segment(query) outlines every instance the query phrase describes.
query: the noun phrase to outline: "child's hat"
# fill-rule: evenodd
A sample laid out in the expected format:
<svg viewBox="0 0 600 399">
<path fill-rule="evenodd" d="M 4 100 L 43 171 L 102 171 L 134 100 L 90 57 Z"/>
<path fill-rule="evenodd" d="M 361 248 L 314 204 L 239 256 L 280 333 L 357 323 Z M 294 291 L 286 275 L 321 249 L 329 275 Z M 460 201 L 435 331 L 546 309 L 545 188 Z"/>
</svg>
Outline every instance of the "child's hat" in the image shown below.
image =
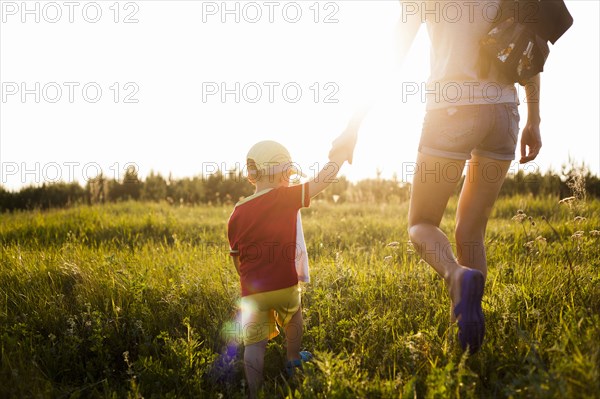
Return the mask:
<svg viewBox="0 0 600 399">
<path fill-rule="evenodd" d="M 297 165 L 292 162 L 289 151 L 281 144 L 274 141 L 269 140 L 262 141 L 254 145 L 249 151 L 247 155 L 247 163 L 249 176 L 255 173 L 263 175 L 271 175 L 286 171 L 291 174 L 295 174 L 306 177 Z"/>
</svg>

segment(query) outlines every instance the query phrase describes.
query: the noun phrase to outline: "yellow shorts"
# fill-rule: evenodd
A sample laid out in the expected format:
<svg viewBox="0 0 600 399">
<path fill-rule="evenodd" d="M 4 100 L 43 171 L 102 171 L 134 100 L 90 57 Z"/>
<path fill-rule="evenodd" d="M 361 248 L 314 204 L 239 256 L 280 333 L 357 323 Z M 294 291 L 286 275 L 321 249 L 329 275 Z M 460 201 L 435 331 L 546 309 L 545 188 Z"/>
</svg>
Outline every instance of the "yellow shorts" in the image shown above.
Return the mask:
<svg viewBox="0 0 600 399">
<path fill-rule="evenodd" d="M 275 337 L 279 334 L 278 324 L 284 327 L 288 324 L 294 314 L 300 310 L 301 301 L 300 290 L 298 284 L 290 287 L 278 290 L 259 293 L 242 297 L 241 300 L 242 327 L 244 344 L 247 345 L 257 343 L 266 339 L 271 339 Z"/>
</svg>

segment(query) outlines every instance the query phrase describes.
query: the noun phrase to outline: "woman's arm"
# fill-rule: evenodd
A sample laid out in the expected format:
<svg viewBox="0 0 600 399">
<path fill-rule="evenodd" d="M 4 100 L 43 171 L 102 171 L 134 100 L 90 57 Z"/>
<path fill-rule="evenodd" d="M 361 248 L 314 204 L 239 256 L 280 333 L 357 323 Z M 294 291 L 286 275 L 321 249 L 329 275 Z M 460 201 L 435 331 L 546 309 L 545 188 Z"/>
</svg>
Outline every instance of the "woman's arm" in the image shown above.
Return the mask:
<svg viewBox="0 0 600 399">
<path fill-rule="evenodd" d="M 412 1 L 400 0 L 402 13 L 396 28 L 397 59 L 399 67 L 403 62 L 410 49 L 422 22 L 423 22 L 422 15 L 420 8 L 425 6 Z"/>
<path fill-rule="evenodd" d="M 370 108 L 362 108 L 364 109 L 357 110 L 352 117 L 346 129 L 333 141 L 331 149 L 329 153 L 329 159 L 333 161 L 334 159 L 341 160 L 341 164 L 346 161 L 352 165 L 354 148 L 355 148 L 358 136 L 358 131 L 364 118 Z"/>
<path fill-rule="evenodd" d="M 397 61 L 400 67 L 409 51 L 420 26 L 423 21 L 421 19 L 420 5 L 411 1 L 400 0 L 402 14 L 398 22 L 396 30 Z M 353 161 L 353 154 L 357 139 L 358 126 L 356 129 L 347 129 L 334 141 L 329 155 L 330 159 L 340 157 L 345 161 L 347 160 L 350 165 Z M 350 124 L 354 123 L 359 126 L 371 105 L 377 99 L 371 98 L 365 102 L 370 105 L 365 105 L 355 113 Z"/>
<path fill-rule="evenodd" d="M 541 117 L 540 116 L 540 86 L 541 84 L 540 73 L 527 81 L 525 85 L 528 113 L 527 121 L 523 130 L 520 144 L 521 154 L 520 163 L 526 163 L 535 159 L 539 153 L 542 146 L 540 130 Z"/>
</svg>

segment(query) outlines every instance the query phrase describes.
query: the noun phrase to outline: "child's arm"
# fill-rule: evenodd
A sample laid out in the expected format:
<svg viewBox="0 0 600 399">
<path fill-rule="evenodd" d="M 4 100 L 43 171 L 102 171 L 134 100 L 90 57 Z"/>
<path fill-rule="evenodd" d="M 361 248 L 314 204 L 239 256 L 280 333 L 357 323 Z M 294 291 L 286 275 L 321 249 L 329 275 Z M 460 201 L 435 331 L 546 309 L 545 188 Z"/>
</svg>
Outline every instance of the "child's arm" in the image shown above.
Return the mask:
<svg viewBox="0 0 600 399">
<path fill-rule="evenodd" d="M 239 256 L 231 256 L 232 259 L 235 267 L 238 274 L 239 276 L 240 274 L 240 265 Z"/>
<path fill-rule="evenodd" d="M 336 181 L 337 175 L 346 157 L 345 154 L 337 153 L 330 157 L 330 161 L 321 169 L 317 176 L 308 182 L 308 191 L 311 197 L 315 197 L 332 183 Z"/>
</svg>

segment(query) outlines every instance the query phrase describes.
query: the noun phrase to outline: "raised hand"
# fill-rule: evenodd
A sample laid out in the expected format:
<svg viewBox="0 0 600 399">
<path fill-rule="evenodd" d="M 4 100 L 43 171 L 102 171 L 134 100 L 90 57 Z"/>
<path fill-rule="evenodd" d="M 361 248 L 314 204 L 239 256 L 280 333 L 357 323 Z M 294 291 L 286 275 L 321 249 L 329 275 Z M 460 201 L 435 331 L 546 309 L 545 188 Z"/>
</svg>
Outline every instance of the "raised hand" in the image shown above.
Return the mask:
<svg viewBox="0 0 600 399">
<path fill-rule="evenodd" d="M 353 161 L 353 155 L 358 136 L 358 131 L 369 108 L 361 108 L 354 113 L 347 126 L 343 132 L 333 141 L 331 149 L 329 153 L 329 160 L 340 159 L 343 161 L 347 161 L 351 165 Z"/>
</svg>

